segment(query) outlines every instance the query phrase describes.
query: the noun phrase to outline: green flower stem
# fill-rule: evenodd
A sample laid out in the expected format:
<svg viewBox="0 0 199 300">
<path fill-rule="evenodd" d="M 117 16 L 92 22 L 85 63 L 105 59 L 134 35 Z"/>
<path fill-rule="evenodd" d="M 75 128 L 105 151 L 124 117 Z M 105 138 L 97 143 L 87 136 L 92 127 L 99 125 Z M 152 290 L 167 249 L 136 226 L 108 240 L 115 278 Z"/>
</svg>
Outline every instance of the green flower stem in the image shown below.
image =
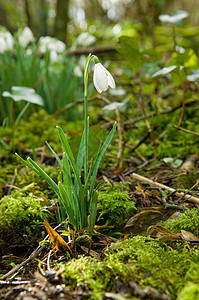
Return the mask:
<svg viewBox="0 0 199 300">
<path fill-rule="evenodd" d="M 85 178 L 85 182 L 87 177 L 88 171 L 88 147 L 89 129 L 89 122 L 87 102 L 88 90 L 88 71 L 91 60 L 94 58 L 94 60 L 99 59 L 94 55 L 92 55 L 91 52 L 88 56 L 85 66 L 84 73 L 84 118 L 85 136 L 84 144 L 85 152 L 84 170 Z"/>
</svg>

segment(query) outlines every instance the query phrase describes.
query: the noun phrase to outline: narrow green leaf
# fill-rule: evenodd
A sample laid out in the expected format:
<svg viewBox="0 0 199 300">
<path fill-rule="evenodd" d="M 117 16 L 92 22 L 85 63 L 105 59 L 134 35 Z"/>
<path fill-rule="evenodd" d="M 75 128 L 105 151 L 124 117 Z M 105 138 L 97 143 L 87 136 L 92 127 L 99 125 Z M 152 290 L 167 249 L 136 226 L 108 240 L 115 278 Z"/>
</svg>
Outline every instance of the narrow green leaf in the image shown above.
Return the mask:
<svg viewBox="0 0 199 300">
<path fill-rule="evenodd" d="M 93 168 L 93 172 L 91 178 L 90 191 L 90 195 L 92 198 L 92 195 L 94 187 L 95 181 L 97 174 L 100 163 L 113 137 L 116 130 L 117 125 L 116 121 L 112 129 L 108 135 L 100 151 L 95 160 Z"/>
<path fill-rule="evenodd" d="M 67 156 L 69 160 L 75 175 L 79 188 L 81 194 L 83 194 L 83 190 L 82 185 L 80 178 L 80 177 L 76 163 L 71 149 L 69 144 L 62 129 L 58 126 L 57 126 L 59 133 L 60 139 Z"/>
<path fill-rule="evenodd" d="M 92 232 L 93 232 L 93 229 L 96 221 L 97 209 L 97 193 L 95 190 L 92 196 L 90 207 L 90 218 L 89 231 Z"/>
<path fill-rule="evenodd" d="M 49 148 L 55 157 L 58 163 L 63 170 L 63 165 L 60 159 L 53 149 L 52 148 L 48 143 L 46 140 L 46 143 Z"/>
<path fill-rule="evenodd" d="M 25 160 L 16 153 L 15 154 L 22 162 L 22 163 L 32 170 L 38 174 L 40 174 L 38 170 L 33 167 L 30 163 Z"/>
<path fill-rule="evenodd" d="M 46 172 L 42 170 L 40 166 L 36 163 L 29 157 L 28 156 L 27 160 L 34 168 L 34 172 L 36 168 L 37 172 L 37 173 L 41 175 L 53 189 L 60 198 L 60 194 L 59 192 L 58 185 L 45 173 Z"/>
<path fill-rule="evenodd" d="M 68 194 L 67 190 L 60 181 L 58 184 L 59 191 L 62 198 L 63 203 L 64 207 L 66 210 L 69 220 L 73 225 L 74 223 L 74 213 L 73 209 L 71 205 L 72 204 L 68 196 Z"/>
</svg>

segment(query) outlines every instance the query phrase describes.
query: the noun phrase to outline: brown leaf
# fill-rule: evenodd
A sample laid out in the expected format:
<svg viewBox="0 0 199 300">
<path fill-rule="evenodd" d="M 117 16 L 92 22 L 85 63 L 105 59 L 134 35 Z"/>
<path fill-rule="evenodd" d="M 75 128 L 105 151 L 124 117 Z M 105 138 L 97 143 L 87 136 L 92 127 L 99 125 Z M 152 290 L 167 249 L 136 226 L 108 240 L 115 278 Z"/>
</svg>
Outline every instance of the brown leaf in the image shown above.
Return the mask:
<svg viewBox="0 0 199 300">
<path fill-rule="evenodd" d="M 144 193 L 149 196 L 151 196 L 149 197 L 153 196 L 153 193 L 148 189 L 144 186 L 140 184 L 139 183 L 136 187 L 135 185 L 136 190 L 142 193 Z"/>
<path fill-rule="evenodd" d="M 181 241 L 182 241 L 180 234 L 174 234 L 173 232 L 166 228 L 160 225 L 154 225 L 149 231 L 150 236 L 159 239 L 159 241 L 164 242 Z"/>
<path fill-rule="evenodd" d="M 100 258 L 100 254 L 95 251 L 91 249 L 92 250 L 88 250 L 90 249 L 84 246 L 81 246 L 81 249 L 90 255 L 95 258 Z"/>
<path fill-rule="evenodd" d="M 163 208 L 159 207 L 153 207 L 143 210 L 135 215 L 131 218 L 129 220 L 125 226 L 124 229 L 125 232 L 129 232 L 132 234 L 137 234 L 146 233 L 149 226 L 156 224 L 161 220 L 163 219 L 163 215 L 161 211 L 159 211 Z"/>
<path fill-rule="evenodd" d="M 50 239 L 53 244 L 55 243 L 55 248 L 59 251 L 64 252 L 64 253 L 68 251 L 72 257 L 72 252 L 70 248 L 66 242 L 63 239 L 50 225 L 45 219 L 44 221 L 44 225 L 48 233 Z"/>
<path fill-rule="evenodd" d="M 182 238 L 186 241 L 199 241 L 199 238 L 195 236 L 195 235 L 190 232 L 183 230 L 181 230 L 181 234 Z"/>
</svg>

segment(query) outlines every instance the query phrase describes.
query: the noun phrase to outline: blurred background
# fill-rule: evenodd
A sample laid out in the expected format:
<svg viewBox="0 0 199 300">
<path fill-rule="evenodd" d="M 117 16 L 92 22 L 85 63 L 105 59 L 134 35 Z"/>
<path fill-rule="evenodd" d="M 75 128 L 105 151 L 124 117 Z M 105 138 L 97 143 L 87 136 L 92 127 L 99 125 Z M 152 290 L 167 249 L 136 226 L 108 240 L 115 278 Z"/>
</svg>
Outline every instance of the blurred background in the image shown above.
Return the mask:
<svg viewBox="0 0 199 300">
<path fill-rule="evenodd" d="M 193 25 L 198 25 L 199 21 L 199 4 L 198 0 L 115 0 L 93 0 L 91 1 L 83 0 L 8 0 L 0 0 L 0 25 L 5 27 L 13 34 L 18 28 L 27 26 L 30 27 L 34 34 L 37 38 L 44 35 L 55 36 L 59 39 L 66 42 L 69 47 L 73 41 L 74 36 L 78 35 L 82 31 L 87 31 L 98 36 L 102 33 L 106 35 L 106 32 L 103 32 L 103 26 L 114 25 L 122 23 L 124 27 L 131 24 L 142 24 L 142 29 L 148 33 L 152 32 L 154 24 L 159 23 L 158 16 L 163 13 L 167 13 L 171 14 L 177 10 L 181 9 L 186 10 L 190 13 L 189 23 Z M 113 29 L 116 34 L 120 32 L 120 27 L 118 26 Z"/>
</svg>

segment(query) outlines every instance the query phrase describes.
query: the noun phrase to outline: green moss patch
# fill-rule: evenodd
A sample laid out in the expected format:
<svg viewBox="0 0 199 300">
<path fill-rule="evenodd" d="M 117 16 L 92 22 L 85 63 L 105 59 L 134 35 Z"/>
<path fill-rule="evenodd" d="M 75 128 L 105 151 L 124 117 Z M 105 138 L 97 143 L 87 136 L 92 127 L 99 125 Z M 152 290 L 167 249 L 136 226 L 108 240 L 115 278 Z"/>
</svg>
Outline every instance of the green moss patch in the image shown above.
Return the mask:
<svg viewBox="0 0 199 300">
<path fill-rule="evenodd" d="M 165 293 L 173 299 L 177 297 L 185 286 L 191 280 L 199 280 L 199 274 L 197 271 L 199 267 L 199 251 L 195 249 L 189 251 L 186 245 L 178 246 L 178 249 L 173 249 L 166 245 L 161 245 L 155 240 L 148 237 L 137 236 L 130 239 L 112 245 L 106 253 L 104 259 L 100 260 L 89 257 L 82 257 L 72 260 L 65 264 L 59 264 L 59 268 L 63 269 L 62 275 L 64 279 L 66 286 L 75 289 L 82 287 L 87 291 L 93 293 L 92 299 L 103 299 L 104 292 L 115 292 L 115 285 L 118 280 L 123 283 L 128 283 L 128 280 L 132 280 L 143 288 L 149 286 Z"/>
</svg>

